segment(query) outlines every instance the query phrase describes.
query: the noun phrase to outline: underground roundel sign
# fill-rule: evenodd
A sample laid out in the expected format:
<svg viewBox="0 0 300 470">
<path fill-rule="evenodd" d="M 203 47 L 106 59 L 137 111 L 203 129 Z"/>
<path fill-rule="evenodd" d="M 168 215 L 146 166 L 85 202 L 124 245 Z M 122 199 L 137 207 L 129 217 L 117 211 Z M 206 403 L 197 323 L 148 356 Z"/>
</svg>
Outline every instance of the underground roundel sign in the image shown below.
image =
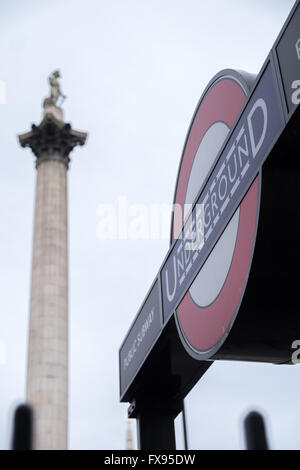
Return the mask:
<svg viewBox="0 0 300 470">
<path fill-rule="evenodd" d="M 255 240 L 260 198 L 260 173 L 259 173 L 228 223 L 220 235 L 218 240 L 190 287 L 176 309 L 175 314 L 177 327 L 184 346 L 191 355 L 199 359 L 208 359 L 220 348 L 228 335 L 239 309 L 246 285 L 251 263 Z M 171 243 L 177 238 L 186 215 L 186 208 L 193 204 L 216 164 L 218 155 L 244 104 L 249 93 L 253 77 L 229 70 L 220 73 L 210 82 L 198 104 L 187 135 L 180 164 L 175 191 L 174 202 L 182 211 L 174 211 L 171 232 Z M 223 169 L 222 176 L 211 190 L 204 208 L 204 224 L 210 225 L 212 220 L 219 217 L 220 201 L 225 200 L 227 187 L 237 176 L 243 151 L 247 145 L 246 139 L 240 147 L 240 152 L 236 151 L 227 162 L 227 168 Z"/>
</svg>

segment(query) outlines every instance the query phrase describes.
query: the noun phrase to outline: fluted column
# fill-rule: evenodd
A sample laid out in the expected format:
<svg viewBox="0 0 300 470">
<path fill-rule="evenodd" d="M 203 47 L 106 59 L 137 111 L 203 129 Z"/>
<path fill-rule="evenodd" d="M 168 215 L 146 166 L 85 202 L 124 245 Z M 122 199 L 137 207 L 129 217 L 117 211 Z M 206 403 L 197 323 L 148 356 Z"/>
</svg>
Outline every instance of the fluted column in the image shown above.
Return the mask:
<svg viewBox="0 0 300 470">
<path fill-rule="evenodd" d="M 67 449 L 68 421 L 68 246 L 67 203 L 67 177 L 65 164 L 58 160 L 43 161 L 38 167 L 37 174 L 33 252 L 30 313 L 30 321 L 27 380 L 27 401 L 33 405 L 35 412 L 35 426 L 36 430 L 35 445 L 38 449 Z"/>
<path fill-rule="evenodd" d="M 52 107 L 45 114 L 39 126 L 33 125 L 31 132 L 18 136 L 22 147 L 30 147 L 36 157 L 37 173 L 32 266 L 27 377 L 27 400 L 34 408 L 34 449 L 67 449 L 68 443 L 68 215 L 67 192 L 67 173 L 69 162 L 69 154 L 76 145 L 84 145 L 86 134 L 73 130 L 70 125 L 64 123 L 60 108 Z"/>
</svg>

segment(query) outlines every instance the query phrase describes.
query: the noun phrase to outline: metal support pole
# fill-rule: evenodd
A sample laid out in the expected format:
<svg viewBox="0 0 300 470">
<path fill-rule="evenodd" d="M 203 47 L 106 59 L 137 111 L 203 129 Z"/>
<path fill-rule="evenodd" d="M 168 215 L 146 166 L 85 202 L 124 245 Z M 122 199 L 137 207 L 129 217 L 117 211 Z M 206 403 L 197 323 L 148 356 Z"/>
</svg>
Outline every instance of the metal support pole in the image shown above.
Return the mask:
<svg viewBox="0 0 300 470">
<path fill-rule="evenodd" d="M 21 405 L 15 410 L 12 442 L 12 450 L 32 450 L 33 446 L 33 413 L 31 407 L 27 405 Z"/>
<path fill-rule="evenodd" d="M 264 420 L 261 414 L 256 412 L 252 412 L 248 414 L 245 420 L 245 434 L 246 440 L 247 450 L 268 450 L 268 445 L 265 428 Z"/>
<path fill-rule="evenodd" d="M 184 400 L 183 403 L 183 407 L 182 414 L 183 426 L 184 444 L 184 449 L 187 450 L 188 450 L 188 446 L 187 429 L 186 418 L 185 407 Z"/>
<path fill-rule="evenodd" d="M 157 411 L 143 410 L 137 419 L 137 425 L 138 447 L 139 450 L 176 450 L 175 431 L 174 420 L 173 416 L 165 412 Z"/>
<path fill-rule="evenodd" d="M 176 445 L 174 419 L 182 410 L 183 404 L 182 400 L 171 400 L 159 399 L 156 397 L 148 397 L 133 402 L 128 409 L 128 417 L 137 419 L 137 428 L 138 450 L 176 450 Z"/>
</svg>

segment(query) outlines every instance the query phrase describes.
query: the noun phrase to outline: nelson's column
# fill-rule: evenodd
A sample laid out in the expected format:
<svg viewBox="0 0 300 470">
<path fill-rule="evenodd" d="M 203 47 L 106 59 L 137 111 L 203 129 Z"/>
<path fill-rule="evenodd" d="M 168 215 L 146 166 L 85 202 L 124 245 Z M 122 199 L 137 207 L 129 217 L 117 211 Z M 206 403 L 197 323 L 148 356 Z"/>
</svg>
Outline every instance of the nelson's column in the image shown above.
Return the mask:
<svg viewBox="0 0 300 470">
<path fill-rule="evenodd" d="M 18 136 L 21 147 L 30 147 L 35 156 L 37 173 L 32 267 L 27 377 L 27 401 L 33 406 L 35 419 L 34 449 L 66 449 L 68 444 L 68 221 L 67 198 L 67 172 L 70 160 L 69 155 L 75 146 L 85 144 L 87 134 L 73 129 L 69 123 L 65 123 L 62 110 L 57 103 L 65 98 L 60 89 L 59 80 L 59 71 L 55 71 L 49 78 L 51 92 L 49 98 L 44 99 L 42 120 L 38 126 L 32 125 L 31 131 Z"/>
</svg>

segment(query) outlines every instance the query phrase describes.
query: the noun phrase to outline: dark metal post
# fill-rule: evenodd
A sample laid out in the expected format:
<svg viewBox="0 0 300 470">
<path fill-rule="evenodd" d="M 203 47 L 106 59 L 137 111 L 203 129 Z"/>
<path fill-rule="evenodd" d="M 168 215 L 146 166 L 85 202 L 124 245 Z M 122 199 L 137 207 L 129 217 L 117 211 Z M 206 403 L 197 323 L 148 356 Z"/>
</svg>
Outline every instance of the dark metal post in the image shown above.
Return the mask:
<svg viewBox="0 0 300 470">
<path fill-rule="evenodd" d="M 245 420 L 245 434 L 246 440 L 247 450 L 268 450 L 268 445 L 265 428 L 264 420 L 261 414 L 256 412 L 252 412 L 248 414 Z"/>
<path fill-rule="evenodd" d="M 157 397 L 148 397 L 140 401 L 138 400 L 132 403 L 128 410 L 128 417 L 137 419 L 137 428 L 138 450 L 176 450 L 176 445 L 174 419 L 182 410 L 182 400 L 165 400 L 157 399 Z"/>
<path fill-rule="evenodd" d="M 26 405 L 20 405 L 15 411 L 13 431 L 12 444 L 12 450 L 32 450 L 33 444 L 33 412 L 30 406 Z"/>
<path fill-rule="evenodd" d="M 149 411 L 144 410 L 144 411 L 140 413 L 137 419 L 137 425 L 138 447 L 139 450 L 176 450 L 174 419 L 170 414 L 161 412 Z"/>
<path fill-rule="evenodd" d="M 183 423 L 183 428 L 184 442 L 184 446 L 185 450 L 188 450 L 188 446 L 187 429 L 186 418 L 185 407 L 184 400 L 183 403 L 182 417 Z"/>
</svg>

